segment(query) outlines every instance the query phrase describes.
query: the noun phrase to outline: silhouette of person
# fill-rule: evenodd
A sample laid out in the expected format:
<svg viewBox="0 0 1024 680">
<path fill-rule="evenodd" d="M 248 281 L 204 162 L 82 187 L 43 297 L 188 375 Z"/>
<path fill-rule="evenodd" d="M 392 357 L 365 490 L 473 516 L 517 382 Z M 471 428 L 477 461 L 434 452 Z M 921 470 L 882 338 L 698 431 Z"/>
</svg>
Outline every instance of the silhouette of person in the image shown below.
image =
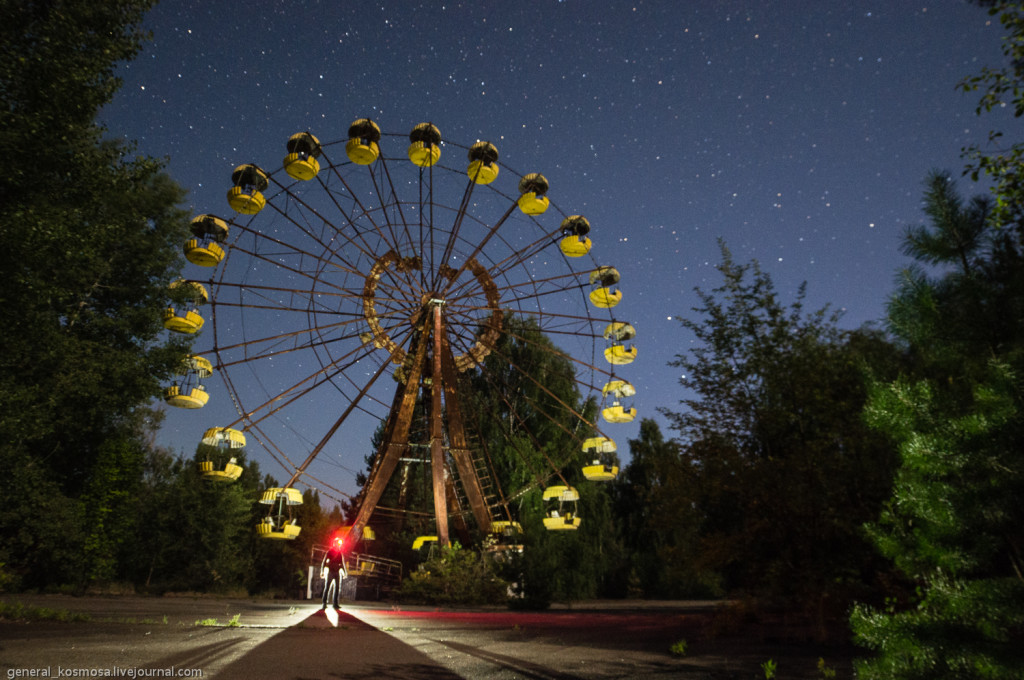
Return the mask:
<svg viewBox="0 0 1024 680">
<path fill-rule="evenodd" d="M 331 547 L 325 554 L 321 564 L 321 577 L 325 579 L 322 604 L 322 609 L 326 609 L 329 592 L 333 585 L 334 590 L 333 599 L 333 605 L 335 609 L 339 609 L 339 596 L 342 578 L 347 576 L 342 550 L 343 540 L 340 536 L 333 540 Z"/>
</svg>

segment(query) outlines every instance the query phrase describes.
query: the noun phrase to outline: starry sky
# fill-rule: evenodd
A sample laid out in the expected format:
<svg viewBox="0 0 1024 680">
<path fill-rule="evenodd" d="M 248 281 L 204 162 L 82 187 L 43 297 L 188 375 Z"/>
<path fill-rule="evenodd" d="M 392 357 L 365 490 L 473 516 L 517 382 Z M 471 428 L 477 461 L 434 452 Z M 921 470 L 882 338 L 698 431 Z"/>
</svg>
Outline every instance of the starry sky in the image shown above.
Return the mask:
<svg viewBox="0 0 1024 680">
<path fill-rule="evenodd" d="M 227 3 L 163 0 L 144 21 L 154 37 L 137 59 L 119 69 L 124 87 L 100 117 L 111 135 L 137 141 L 138 152 L 168 159 L 168 173 L 188 191 L 187 206 L 196 213 L 230 214 L 224 198 L 234 166 L 248 162 L 279 166 L 287 137 L 308 128 L 323 141 L 344 139 L 351 121 L 366 115 L 390 130 L 405 131 L 423 120 L 437 123 L 444 137 L 468 145 L 479 139 L 494 141 L 517 169 L 544 172 L 558 205 L 589 218 L 595 245 L 619 270 L 640 357 L 629 368 L 640 416 L 657 418 L 657 407 L 676 408 L 684 395 L 677 371 L 666 365 L 692 341 L 677 320 L 698 303 L 693 289 L 717 286 L 720 237 L 740 263 L 757 258 L 788 305 L 805 280 L 811 310 L 827 304 L 844 311 L 843 327 L 880 322 L 896 271 L 908 261 L 898 250 L 904 228 L 922 221 L 922 182 L 930 169 L 962 170 L 961 147 L 986 141 L 989 128 L 1020 132 L 1008 114 L 975 115 L 975 97 L 956 91 L 957 82 L 987 65 L 1000 66 L 1000 27 L 981 9 L 960 0 L 715 0 L 532 0 L 518 3 L 391 0 Z M 212 402 L 200 412 L 171 409 L 157 442 L 189 456 L 204 429 L 234 418 L 216 377 L 208 383 Z M 368 445 L 352 447 L 331 478 L 335 488 L 351 494 Z M 639 423 L 616 430 L 624 458 Z M 264 471 L 286 480 L 288 473 L 259 458 Z M 982 191 L 961 178 L 962 193 Z M 368 442 L 366 431 L 346 436 Z"/>
</svg>

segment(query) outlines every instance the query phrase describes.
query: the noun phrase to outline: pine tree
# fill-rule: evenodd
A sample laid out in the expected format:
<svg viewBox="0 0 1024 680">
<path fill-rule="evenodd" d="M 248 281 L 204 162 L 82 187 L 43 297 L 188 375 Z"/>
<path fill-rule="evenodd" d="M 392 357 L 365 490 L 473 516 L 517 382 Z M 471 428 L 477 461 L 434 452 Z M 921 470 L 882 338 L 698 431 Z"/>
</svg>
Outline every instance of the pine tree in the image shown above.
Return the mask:
<svg viewBox="0 0 1024 680">
<path fill-rule="evenodd" d="M 918 587 L 910 602 L 891 601 L 884 610 L 860 605 L 850 620 L 859 643 L 877 653 L 859 665 L 859 677 L 892 680 L 1024 677 L 1024 532 L 1024 396 L 1021 390 L 1024 361 L 1024 253 L 1019 240 L 989 220 L 989 201 L 978 198 L 964 206 L 948 176 L 935 172 L 928 178 L 925 205 L 932 224 L 909 229 L 903 247 L 919 263 L 906 271 L 889 307 L 890 326 L 916 357 L 919 370 L 892 383 L 875 383 L 866 413 L 871 423 L 898 442 L 901 460 L 890 502 L 871 532 L 876 544 Z M 930 277 L 922 265 L 938 267 L 938 274 Z"/>
</svg>

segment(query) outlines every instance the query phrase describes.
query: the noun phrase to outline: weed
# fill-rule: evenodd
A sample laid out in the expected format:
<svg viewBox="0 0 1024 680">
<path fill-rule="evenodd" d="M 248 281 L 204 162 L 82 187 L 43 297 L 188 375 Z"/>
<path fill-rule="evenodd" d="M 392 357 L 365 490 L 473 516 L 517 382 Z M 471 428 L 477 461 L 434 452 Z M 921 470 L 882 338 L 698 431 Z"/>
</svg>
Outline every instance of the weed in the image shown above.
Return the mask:
<svg viewBox="0 0 1024 680">
<path fill-rule="evenodd" d="M 762 669 L 766 680 L 771 680 L 776 677 L 777 664 L 771 658 L 760 665 Z"/>
<path fill-rule="evenodd" d="M 817 664 L 817 668 L 823 679 L 829 680 L 836 677 L 836 670 L 827 666 L 823 658 L 819 658 Z"/>
<path fill-rule="evenodd" d="M 681 639 L 671 645 L 670 651 L 673 655 L 682 657 L 687 655 L 688 649 L 688 644 L 685 639 Z"/>
<path fill-rule="evenodd" d="M 68 610 L 26 605 L 17 602 L 9 604 L 0 600 L 0 619 L 38 621 L 81 622 L 89 621 L 90 617 L 85 613 L 72 612 Z"/>
<path fill-rule="evenodd" d="M 229 627 L 240 627 L 240 618 L 241 614 L 239 613 L 232 617 L 229 621 L 227 625 Z"/>
<path fill-rule="evenodd" d="M 218 625 L 217 619 L 213 618 L 206 618 L 208 619 L 197 620 L 194 625 L 197 626 L 210 627 Z"/>
</svg>

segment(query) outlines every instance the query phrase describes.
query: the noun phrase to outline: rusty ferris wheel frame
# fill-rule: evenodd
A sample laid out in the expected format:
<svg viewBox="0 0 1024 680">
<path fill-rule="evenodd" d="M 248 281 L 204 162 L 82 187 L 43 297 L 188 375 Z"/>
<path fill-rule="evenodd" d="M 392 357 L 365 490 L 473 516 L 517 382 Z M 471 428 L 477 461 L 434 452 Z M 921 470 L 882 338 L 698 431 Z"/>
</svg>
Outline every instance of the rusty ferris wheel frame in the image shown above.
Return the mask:
<svg viewBox="0 0 1024 680">
<path fill-rule="evenodd" d="M 210 280 L 215 363 L 240 417 L 228 427 L 242 429 L 291 475 L 284 488 L 301 484 L 348 496 L 309 467 L 324 452 L 335 447 L 347 424 L 364 415 L 384 422 L 384 434 L 359 499 L 351 535 L 358 536 L 369 521 L 395 469 L 416 443 L 409 440 L 417 402 L 427 412 L 429 460 L 438 540 L 448 543 L 450 515 L 462 530 L 467 514 L 485 531 L 498 516 L 508 516 L 508 500 L 493 483 L 473 446 L 457 375 L 479 369 L 496 348 L 509 314 L 529 319 L 559 347 L 552 350 L 572 361 L 581 396 L 591 395 L 615 380 L 615 367 L 598 360 L 603 329 L 616 322 L 611 309 L 593 308 L 593 288 L 609 284 L 593 275 L 604 268 L 589 254 L 589 240 L 549 198 L 546 178 L 537 174 L 521 175 L 497 160 L 497 149 L 484 167 L 473 160 L 482 143 L 466 146 L 441 138 L 417 140 L 416 134 L 378 133 L 375 140 L 352 132 L 346 138 L 324 144 L 307 132 L 292 137 L 282 168 L 234 178 L 236 189 L 260 196 L 259 209 L 231 217 L 226 260 Z M 555 412 L 544 414 L 554 422 L 571 423 L 568 434 L 581 443 L 601 428 L 578 411 L 580 405 L 556 400 Z M 540 482 L 557 475 L 574 452 L 567 451 L 564 460 L 547 459 L 547 469 L 529 471 Z M 295 174 L 295 138 L 314 141 Z M 543 392 L 548 388 L 524 367 L 511 366 Z M 469 505 L 468 513 L 454 507 L 457 483 Z M 490 383 L 496 394 L 511 406 L 500 382 Z M 564 248 L 567 239 L 587 243 L 585 250 Z M 311 410 L 321 415 L 307 427 Z"/>
</svg>

